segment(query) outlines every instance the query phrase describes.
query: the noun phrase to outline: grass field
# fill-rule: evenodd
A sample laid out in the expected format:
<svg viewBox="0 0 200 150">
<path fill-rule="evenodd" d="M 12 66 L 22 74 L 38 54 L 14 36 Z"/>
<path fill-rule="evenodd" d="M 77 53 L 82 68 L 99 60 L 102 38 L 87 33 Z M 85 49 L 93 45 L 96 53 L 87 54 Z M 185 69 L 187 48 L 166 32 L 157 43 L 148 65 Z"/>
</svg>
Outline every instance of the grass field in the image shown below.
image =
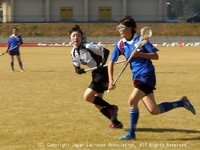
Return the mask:
<svg viewBox="0 0 200 150">
<path fill-rule="evenodd" d="M 160 59 L 154 62 L 156 68 L 157 82 L 157 89 L 154 93 L 158 103 L 166 101 L 171 101 L 180 99 L 183 95 L 187 95 L 195 107 L 198 114 L 194 115 L 182 107 L 162 115 L 154 116 L 150 115 L 142 103 L 140 101 L 140 117 L 137 132 L 137 140 L 125 141 L 119 141 L 118 137 L 124 134 L 129 127 L 129 112 L 127 100 L 133 88 L 131 80 L 131 74 L 129 69 L 127 68 L 117 83 L 117 88 L 109 94 L 106 92 L 104 98 L 111 103 L 117 104 L 119 108 L 119 119 L 124 125 L 124 129 L 112 130 L 108 129 L 110 121 L 100 114 L 94 106 L 88 103 L 83 100 L 83 94 L 91 79 L 90 71 L 84 75 L 77 75 L 72 65 L 69 47 L 21 47 L 22 60 L 24 65 L 24 73 L 19 72 L 19 67 L 15 59 L 15 72 L 10 72 L 9 55 L 0 56 L 1 95 L 0 100 L 0 150 L 76 150 L 124 150 L 128 149 L 147 150 L 153 150 L 157 149 L 168 150 L 198 150 L 200 146 L 200 103 L 199 99 L 200 87 L 199 81 L 200 75 L 200 52 L 199 47 L 167 47 L 160 47 L 159 55 Z M 124 64 L 119 64 L 115 66 L 116 76 Z M 0 48 L 0 52 L 4 52 L 6 48 Z M 112 46 L 107 48 L 112 50 Z"/>
</svg>

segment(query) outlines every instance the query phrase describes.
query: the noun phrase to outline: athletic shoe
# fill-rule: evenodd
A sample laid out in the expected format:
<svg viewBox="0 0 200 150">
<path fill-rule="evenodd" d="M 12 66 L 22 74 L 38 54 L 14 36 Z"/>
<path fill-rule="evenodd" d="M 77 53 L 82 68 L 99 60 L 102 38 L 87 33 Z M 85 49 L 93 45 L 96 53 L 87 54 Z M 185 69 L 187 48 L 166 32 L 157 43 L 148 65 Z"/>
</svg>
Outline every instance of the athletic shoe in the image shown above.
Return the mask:
<svg viewBox="0 0 200 150">
<path fill-rule="evenodd" d="M 113 123 L 109 125 L 109 128 L 112 129 L 122 129 L 123 128 L 123 124 L 120 122 L 116 124 L 115 122 L 115 124 Z"/>
<path fill-rule="evenodd" d="M 115 105 L 113 105 L 113 108 L 111 110 L 111 120 L 112 122 L 116 120 L 117 119 L 118 111 L 118 107 Z"/>
<path fill-rule="evenodd" d="M 21 68 L 20 72 L 24 72 L 23 68 L 22 70 Z"/>
<path fill-rule="evenodd" d="M 133 137 L 129 132 L 123 136 L 120 137 L 119 140 L 129 140 L 136 139 L 134 135 Z"/>
<path fill-rule="evenodd" d="M 196 114 L 195 110 L 193 106 L 189 101 L 186 96 L 183 96 L 181 99 L 182 102 L 183 100 L 184 106 L 185 108 L 190 111 L 195 115 Z"/>
<path fill-rule="evenodd" d="M 14 69 L 12 69 L 11 72 L 14 72 Z"/>
</svg>

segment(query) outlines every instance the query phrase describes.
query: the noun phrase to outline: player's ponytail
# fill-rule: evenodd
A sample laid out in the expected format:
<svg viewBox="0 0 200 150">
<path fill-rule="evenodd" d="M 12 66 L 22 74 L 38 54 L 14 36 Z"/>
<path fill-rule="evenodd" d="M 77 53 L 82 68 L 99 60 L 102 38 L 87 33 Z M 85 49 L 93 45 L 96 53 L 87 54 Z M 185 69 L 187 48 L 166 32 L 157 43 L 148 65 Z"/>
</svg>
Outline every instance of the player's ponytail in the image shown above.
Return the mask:
<svg viewBox="0 0 200 150">
<path fill-rule="evenodd" d="M 79 32 L 81 35 L 83 39 L 83 33 L 79 26 L 80 25 L 75 25 L 70 31 L 69 35 L 70 35 L 74 32 Z"/>
</svg>

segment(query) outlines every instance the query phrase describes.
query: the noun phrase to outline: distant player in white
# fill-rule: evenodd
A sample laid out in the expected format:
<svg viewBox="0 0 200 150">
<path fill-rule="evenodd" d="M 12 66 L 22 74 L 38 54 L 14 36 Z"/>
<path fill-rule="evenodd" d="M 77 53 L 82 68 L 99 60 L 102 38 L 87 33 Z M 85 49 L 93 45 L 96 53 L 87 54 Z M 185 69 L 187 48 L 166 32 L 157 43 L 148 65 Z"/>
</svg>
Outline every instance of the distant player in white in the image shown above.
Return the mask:
<svg viewBox="0 0 200 150">
<path fill-rule="evenodd" d="M 23 44 L 22 38 L 19 34 L 18 36 L 18 28 L 13 28 L 12 32 L 13 34 L 9 37 L 8 42 L 8 47 L 6 52 L 7 54 L 8 52 L 11 57 L 11 61 L 10 63 L 12 71 L 14 71 L 14 56 L 16 56 L 20 67 L 20 71 L 23 72 L 24 72 L 22 62 L 20 57 L 20 53 L 19 48 L 21 44 Z"/>
<path fill-rule="evenodd" d="M 117 120 L 117 114 L 118 108 L 116 105 L 112 105 L 105 101 L 103 98 L 104 91 L 107 91 L 108 87 L 108 74 L 107 67 L 103 67 L 107 60 L 109 54 L 109 50 L 103 47 L 93 43 L 87 43 L 84 38 L 83 32 L 80 29 L 78 25 L 75 26 L 75 27 L 71 29 L 70 34 L 70 39 L 74 46 L 72 49 L 71 54 L 75 71 L 77 74 L 81 74 L 86 73 L 84 69 L 80 67 L 82 66 L 80 65 L 86 65 L 91 68 L 96 67 L 98 68 L 92 71 L 92 80 L 85 92 L 84 95 L 84 99 L 89 102 L 93 103 L 99 110 L 102 114 L 108 118 L 112 122 L 110 126 L 108 127 L 113 128 L 122 128 L 123 126 L 121 122 Z M 81 109 L 83 108 L 79 108 L 77 109 Z"/>
</svg>

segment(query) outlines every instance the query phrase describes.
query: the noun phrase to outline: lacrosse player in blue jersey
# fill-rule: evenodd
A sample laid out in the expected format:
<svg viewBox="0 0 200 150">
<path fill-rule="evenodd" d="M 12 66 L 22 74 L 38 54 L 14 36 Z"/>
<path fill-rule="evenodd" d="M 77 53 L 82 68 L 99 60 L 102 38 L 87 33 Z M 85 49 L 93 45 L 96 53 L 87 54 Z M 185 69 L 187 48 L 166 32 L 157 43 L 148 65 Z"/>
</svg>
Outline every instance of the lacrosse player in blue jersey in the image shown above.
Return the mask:
<svg viewBox="0 0 200 150">
<path fill-rule="evenodd" d="M 9 37 L 8 42 L 8 47 L 6 53 L 10 53 L 9 54 L 11 57 L 11 63 L 10 61 L 11 68 L 12 70 L 10 71 L 14 71 L 14 56 L 16 56 L 20 67 L 20 71 L 23 72 L 24 72 L 22 62 L 20 57 L 20 53 L 19 48 L 22 43 L 23 45 L 23 41 L 21 36 L 19 35 L 18 34 L 18 28 L 13 28 L 12 31 L 13 34 Z"/>
<path fill-rule="evenodd" d="M 74 46 L 71 51 L 72 61 L 73 59 L 73 64 L 75 68 L 75 72 L 78 74 L 83 74 L 87 72 L 82 68 L 81 69 L 81 65 L 85 65 L 91 68 L 97 67 L 97 69 L 93 70 L 92 73 L 92 80 L 90 84 L 86 90 L 84 94 L 84 99 L 89 102 L 94 104 L 104 116 L 108 118 L 112 122 L 110 126 L 108 127 L 113 128 L 122 128 L 123 126 L 122 124 L 117 118 L 118 107 L 116 105 L 112 105 L 107 102 L 103 99 L 104 91 L 108 90 L 108 76 L 107 67 L 103 67 L 107 60 L 109 54 L 109 50 L 105 48 L 94 43 L 87 43 L 84 38 L 83 32 L 81 30 L 77 24 L 75 27 L 71 29 L 70 34 L 70 39 Z"/>
<path fill-rule="evenodd" d="M 136 25 L 135 20 L 128 16 L 120 20 L 118 24 L 117 29 L 122 39 L 118 42 L 116 44 L 113 50 L 108 66 L 109 81 L 109 85 L 108 89 L 111 90 L 115 89 L 116 85 L 113 85 L 114 81 L 113 78 L 114 68 L 114 64 L 118 59 L 119 55 L 124 55 L 127 60 L 130 56 L 132 58 L 130 61 L 130 68 L 133 74 L 132 80 L 135 88 L 133 90 L 128 100 L 128 103 L 130 111 L 130 128 L 127 134 L 126 134 L 118 139 L 123 140 L 128 140 L 136 138 L 135 132 L 137 124 L 139 117 L 139 111 L 138 104 L 141 99 L 148 110 L 152 115 L 156 115 L 164 113 L 171 110 L 175 108 L 181 107 L 185 108 L 195 114 L 195 109 L 189 101 L 185 95 L 180 100 L 172 102 L 164 102 L 157 105 L 155 100 L 153 91 L 155 90 L 156 82 L 156 78 L 154 65 L 153 65 L 151 60 L 158 60 L 159 57 L 157 53 L 158 49 L 153 46 L 150 42 L 148 42 L 138 49 L 134 51 L 137 42 L 139 41 L 140 37 L 136 32 Z"/>
</svg>

